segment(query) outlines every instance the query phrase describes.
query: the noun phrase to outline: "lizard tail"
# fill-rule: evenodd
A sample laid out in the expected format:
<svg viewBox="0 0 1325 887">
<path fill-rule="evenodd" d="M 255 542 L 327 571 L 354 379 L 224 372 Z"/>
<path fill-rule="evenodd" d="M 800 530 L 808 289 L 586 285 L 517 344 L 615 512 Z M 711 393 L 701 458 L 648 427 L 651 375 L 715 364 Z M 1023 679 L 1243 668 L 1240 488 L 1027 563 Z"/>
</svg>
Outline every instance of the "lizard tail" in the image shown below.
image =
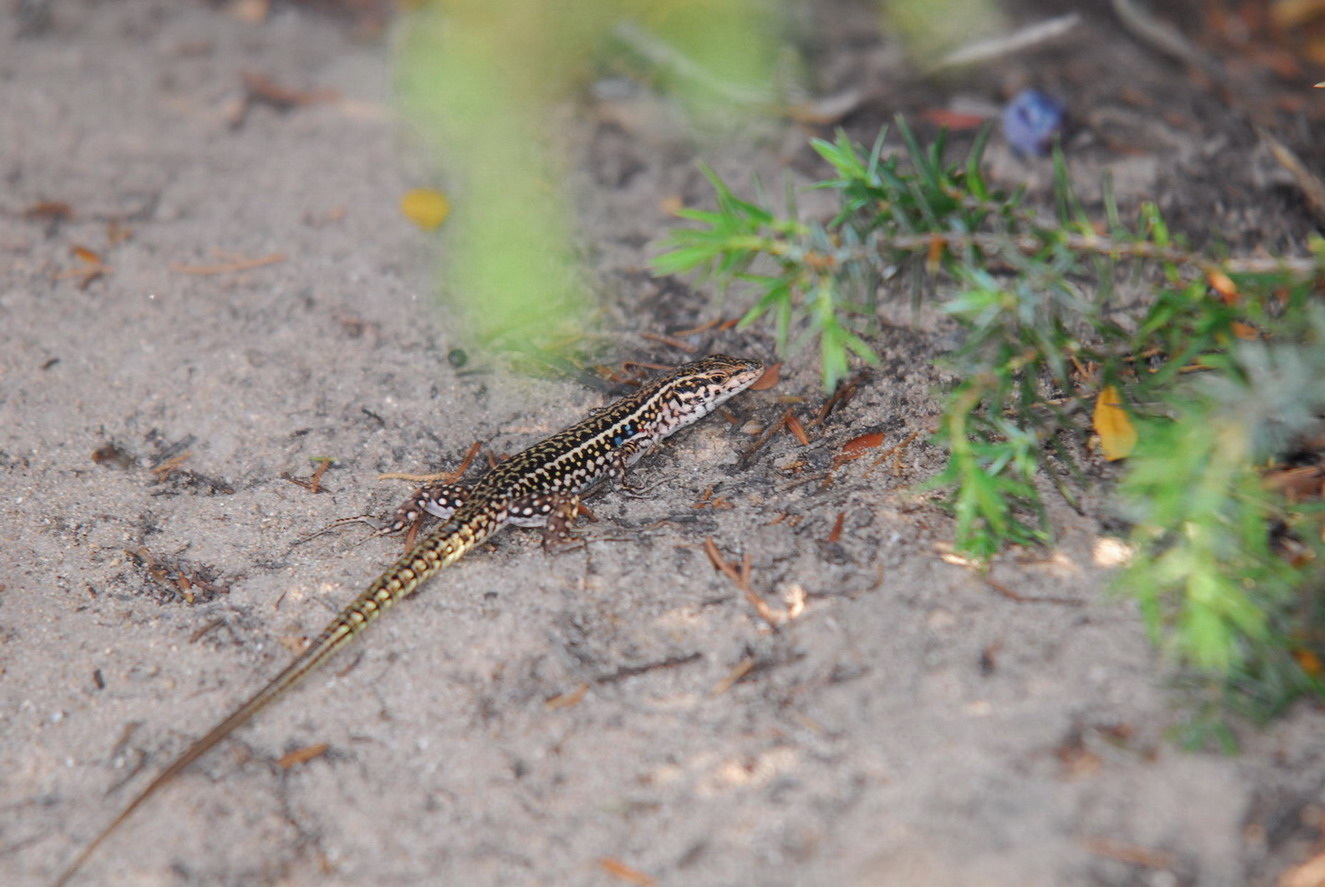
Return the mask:
<svg viewBox="0 0 1325 887">
<path fill-rule="evenodd" d="M 154 794 L 233 732 L 246 724 L 264 709 L 351 641 L 355 636 L 395 603 L 410 595 L 426 580 L 484 541 L 498 527 L 474 526 L 462 527 L 452 520 L 437 528 L 377 578 L 374 582 L 327 625 L 313 643 L 264 686 L 175 759 L 144 788 L 131 801 L 78 855 L 54 882 L 56 887 L 64 887 L 105 840 Z"/>
</svg>

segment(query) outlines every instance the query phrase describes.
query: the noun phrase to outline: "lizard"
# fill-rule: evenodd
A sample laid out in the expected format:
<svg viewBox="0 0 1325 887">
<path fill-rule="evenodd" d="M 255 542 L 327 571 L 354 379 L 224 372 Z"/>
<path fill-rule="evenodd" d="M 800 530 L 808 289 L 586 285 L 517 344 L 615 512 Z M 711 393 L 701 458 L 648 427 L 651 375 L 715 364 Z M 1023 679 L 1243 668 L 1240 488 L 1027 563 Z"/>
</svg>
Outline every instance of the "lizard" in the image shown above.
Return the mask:
<svg viewBox="0 0 1325 887">
<path fill-rule="evenodd" d="M 543 547 L 550 551 L 574 542 L 568 527 L 581 508 L 581 496 L 606 482 L 626 487 L 627 471 L 667 436 L 699 420 L 762 377 L 764 367 L 759 361 L 715 355 L 680 366 L 657 378 L 626 397 L 496 465 L 470 488 L 446 483 L 423 487 L 400 507 L 384 532 L 396 532 L 423 518 L 422 510 L 441 518 L 441 522 L 382 573 L 323 629 L 308 647 L 250 697 L 172 760 L 85 846 L 54 883 L 59 887 L 71 880 L 99 846 L 160 789 L 344 647 L 391 606 L 414 593 L 427 580 L 485 542 L 507 525 L 544 528 Z"/>
</svg>

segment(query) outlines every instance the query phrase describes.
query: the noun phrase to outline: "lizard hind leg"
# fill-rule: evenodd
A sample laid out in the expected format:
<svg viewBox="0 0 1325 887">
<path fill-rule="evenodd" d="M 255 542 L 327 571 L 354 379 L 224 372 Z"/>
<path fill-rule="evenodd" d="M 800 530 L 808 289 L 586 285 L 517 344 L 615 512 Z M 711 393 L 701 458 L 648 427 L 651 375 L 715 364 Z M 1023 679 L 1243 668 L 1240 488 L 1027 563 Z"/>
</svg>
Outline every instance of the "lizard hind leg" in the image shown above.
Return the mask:
<svg viewBox="0 0 1325 887">
<path fill-rule="evenodd" d="M 338 519 L 324 527 L 295 541 L 291 547 L 301 545 L 335 529 L 351 524 L 364 523 L 373 527 L 373 531 L 363 540 L 395 535 L 406 532 L 406 548 L 412 547 L 417 533 L 426 517 L 431 515 L 445 521 L 464 504 L 469 492 L 465 486 L 446 483 L 434 483 L 420 488 L 395 510 L 390 520 L 384 522 L 371 515 L 360 515 Z"/>
<path fill-rule="evenodd" d="M 396 510 L 391 520 L 373 534 L 374 537 L 400 534 L 405 531 L 405 542 L 407 551 L 414 546 L 418 533 L 427 515 L 431 515 L 442 520 L 448 519 L 463 505 L 469 494 L 467 487 L 452 483 L 439 482 L 420 487 L 403 503 Z"/>
<path fill-rule="evenodd" d="M 414 538 L 426 517 L 430 515 L 445 520 L 455 513 L 464 503 L 470 492 L 465 486 L 447 483 L 435 483 L 420 487 L 395 510 L 390 520 L 384 522 L 370 515 L 360 515 L 338 519 L 324 527 L 295 541 L 291 547 L 301 545 L 333 530 L 349 524 L 365 523 L 375 528 L 364 540 L 407 533 L 407 547 L 412 547 Z"/>
<path fill-rule="evenodd" d="M 424 518 L 425 514 L 445 520 L 452 516 L 464 503 L 468 497 L 470 491 L 461 485 L 449 483 L 434 483 L 419 488 L 402 504 L 396 510 L 391 521 L 380 531 L 378 535 L 393 535 L 417 526 Z"/>
</svg>

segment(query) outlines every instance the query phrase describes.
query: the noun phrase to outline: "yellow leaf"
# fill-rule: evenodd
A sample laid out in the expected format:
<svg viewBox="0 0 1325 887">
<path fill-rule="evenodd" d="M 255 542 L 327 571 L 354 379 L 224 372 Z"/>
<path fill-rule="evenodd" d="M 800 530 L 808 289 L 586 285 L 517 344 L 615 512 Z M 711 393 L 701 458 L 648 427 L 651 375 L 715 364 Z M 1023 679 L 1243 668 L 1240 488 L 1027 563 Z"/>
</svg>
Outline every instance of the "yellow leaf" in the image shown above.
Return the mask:
<svg viewBox="0 0 1325 887">
<path fill-rule="evenodd" d="M 408 191 L 401 199 L 401 210 L 404 215 L 418 226 L 426 230 L 435 230 L 446 220 L 450 211 L 449 201 L 442 192 L 429 188 L 418 188 Z"/>
<path fill-rule="evenodd" d="M 1306 649 L 1299 649 L 1292 652 L 1292 655 L 1298 663 L 1301 669 L 1307 674 L 1313 677 L 1320 677 L 1324 669 L 1320 659 L 1313 651 Z"/>
<path fill-rule="evenodd" d="M 1229 305 L 1236 304 L 1240 297 L 1235 283 L 1222 271 L 1213 269 L 1207 272 L 1207 282 L 1220 296 L 1224 303 Z"/>
<path fill-rule="evenodd" d="M 1231 328 L 1237 338 L 1251 341 L 1259 338 L 1259 334 L 1255 328 L 1245 323 L 1236 320 L 1231 323 Z"/>
<path fill-rule="evenodd" d="M 1115 386 L 1105 386 L 1098 395 L 1093 416 L 1094 429 L 1100 438 L 1102 451 L 1107 460 L 1114 461 L 1127 457 L 1133 450 L 1137 442 L 1137 434 L 1130 418 L 1122 405 L 1122 400 Z"/>
</svg>

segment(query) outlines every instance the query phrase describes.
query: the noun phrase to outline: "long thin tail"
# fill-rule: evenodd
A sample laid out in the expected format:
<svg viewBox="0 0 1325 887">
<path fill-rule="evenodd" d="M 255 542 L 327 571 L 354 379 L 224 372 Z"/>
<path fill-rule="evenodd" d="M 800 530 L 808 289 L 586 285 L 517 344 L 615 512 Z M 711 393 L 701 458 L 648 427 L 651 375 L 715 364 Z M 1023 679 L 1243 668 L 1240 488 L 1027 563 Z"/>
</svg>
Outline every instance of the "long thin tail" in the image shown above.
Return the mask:
<svg viewBox="0 0 1325 887">
<path fill-rule="evenodd" d="M 381 575 L 325 628 L 313 643 L 261 689 L 187 749 L 148 784 L 80 853 L 55 881 L 56 887 L 63 887 L 77 872 L 97 848 L 126 820 L 161 788 L 237 729 L 241 727 L 347 644 L 370 623 L 396 602 L 410 595 L 427 579 L 484 541 L 498 527 L 461 525 L 452 519 L 433 531 Z"/>
</svg>

